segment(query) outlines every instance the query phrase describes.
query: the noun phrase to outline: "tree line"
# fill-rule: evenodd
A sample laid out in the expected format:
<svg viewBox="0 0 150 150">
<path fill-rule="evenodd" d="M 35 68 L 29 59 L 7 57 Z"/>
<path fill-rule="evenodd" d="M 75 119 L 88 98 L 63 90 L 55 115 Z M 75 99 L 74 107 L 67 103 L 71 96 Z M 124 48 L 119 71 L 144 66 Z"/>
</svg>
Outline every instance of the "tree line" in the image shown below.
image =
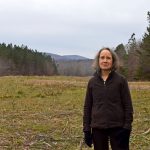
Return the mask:
<svg viewBox="0 0 150 150">
<path fill-rule="evenodd" d="M 126 76 L 129 80 L 150 80 L 150 12 L 147 13 L 148 26 L 146 31 L 143 36 L 141 40 L 137 40 L 135 37 L 135 33 L 132 34 L 126 45 L 120 44 L 115 48 L 115 52 L 116 52 L 120 60 L 120 67 L 119 72 L 120 72 Z"/>
<path fill-rule="evenodd" d="M 30 49 L 26 46 L 22 45 L 20 46 L 9 44 L 1 43 L 0 46 L 0 75 L 51 75 L 58 74 L 57 68 L 55 63 L 54 59 L 51 58 L 51 56 L 49 56 L 43 53 L 39 52 L 38 52 L 35 50 Z"/>
<path fill-rule="evenodd" d="M 91 76 L 94 72 L 94 68 L 92 68 L 92 64 L 93 60 L 92 59 L 88 59 L 86 60 L 69 60 L 65 61 L 61 60 L 57 62 L 57 68 L 60 75 L 75 76 Z"/>
</svg>

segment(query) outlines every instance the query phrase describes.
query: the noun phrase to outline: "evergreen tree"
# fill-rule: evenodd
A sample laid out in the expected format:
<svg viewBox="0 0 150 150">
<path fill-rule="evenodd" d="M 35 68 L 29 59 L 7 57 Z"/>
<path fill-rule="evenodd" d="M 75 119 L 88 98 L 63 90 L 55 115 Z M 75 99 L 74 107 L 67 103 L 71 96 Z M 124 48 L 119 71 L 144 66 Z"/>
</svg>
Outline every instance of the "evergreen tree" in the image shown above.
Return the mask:
<svg viewBox="0 0 150 150">
<path fill-rule="evenodd" d="M 140 62 L 139 77 L 140 75 L 142 79 L 146 80 L 150 80 L 150 12 L 147 13 L 148 24 L 147 31 L 144 35 L 142 41 L 142 43 L 141 48 L 142 48 L 140 52 L 139 51 L 140 55 Z"/>
</svg>

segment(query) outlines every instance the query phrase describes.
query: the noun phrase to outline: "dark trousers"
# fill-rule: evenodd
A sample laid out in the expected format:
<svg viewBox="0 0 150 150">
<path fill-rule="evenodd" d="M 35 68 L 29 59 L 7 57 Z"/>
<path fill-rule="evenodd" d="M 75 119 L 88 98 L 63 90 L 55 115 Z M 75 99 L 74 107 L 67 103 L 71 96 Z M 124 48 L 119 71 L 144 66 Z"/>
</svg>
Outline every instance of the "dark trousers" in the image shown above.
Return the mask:
<svg viewBox="0 0 150 150">
<path fill-rule="evenodd" d="M 129 150 L 129 144 L 130 130 L 124 129 L 119 127 L 119 128 L 100 129 L 97 129 L 93 128 L 92 130 L 93 142 L 94 146 L 94 150 L 109 150 L 109 143 L 110 141 L 111 149 L 114 150 Z"/>
</svg>

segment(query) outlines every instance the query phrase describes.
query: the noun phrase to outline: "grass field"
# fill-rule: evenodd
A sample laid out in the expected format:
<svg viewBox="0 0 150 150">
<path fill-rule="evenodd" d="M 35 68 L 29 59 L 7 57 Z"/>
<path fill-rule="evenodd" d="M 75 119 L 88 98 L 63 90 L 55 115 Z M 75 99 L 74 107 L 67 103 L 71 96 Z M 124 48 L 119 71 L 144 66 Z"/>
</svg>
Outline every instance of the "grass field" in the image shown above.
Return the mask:
<svg viewBox="0 0 150 150">
<path fill-rule="evenodd" d="M 80 141 L 81 141 L 83 137 L 82 130 L 82 121 L 83 103 L 88 77 L 70 77 L 54 76 L 50 77 L 42 76 L 44 77 L 34 76 L 27 77 L 19 76 L 7 76 L 5 77 L 0 77 L 0 150 L 79 150 Z M 129 82 L 133 101 L 134 111 L 134 118 L 133 127 L 130 144 L 131 150 L 150 150 L 150 82 Z M 83 148 L 84 150 L 89 148 Z"/>
</svg>

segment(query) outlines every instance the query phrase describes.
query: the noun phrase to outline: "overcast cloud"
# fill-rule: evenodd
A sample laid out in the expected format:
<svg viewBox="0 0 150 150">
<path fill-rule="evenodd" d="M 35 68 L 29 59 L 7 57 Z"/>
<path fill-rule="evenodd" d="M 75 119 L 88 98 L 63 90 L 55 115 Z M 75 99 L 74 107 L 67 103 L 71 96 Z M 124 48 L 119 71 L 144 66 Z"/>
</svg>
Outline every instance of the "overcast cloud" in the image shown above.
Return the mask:
<svg viewBox="0 0 150 150">
<path fill-rule="evenodd" d="M 93 58 L 98 50 L 103 46 L 114 47 L 121 43 L 126 44 L 128 40 L 133 32 L 136 34 L 136 38 L 140 39 L 146 30 L 147 25 L 148 27 L 147 16 L 147 12 L 150 11 L 150 0 L 92 0 L 0 0 L 0 7 L 1 5 L 0 14 L 0 43 L 4 42 L 8 44 L 9 43 L 20 45 L 22 44 L 27 45 L 30 49 L 35 49 L 41 52 L 48 52 L 62 55 L 65 54 L 70 54 L 81 55 L 86 57 Z"/>
</svg>

